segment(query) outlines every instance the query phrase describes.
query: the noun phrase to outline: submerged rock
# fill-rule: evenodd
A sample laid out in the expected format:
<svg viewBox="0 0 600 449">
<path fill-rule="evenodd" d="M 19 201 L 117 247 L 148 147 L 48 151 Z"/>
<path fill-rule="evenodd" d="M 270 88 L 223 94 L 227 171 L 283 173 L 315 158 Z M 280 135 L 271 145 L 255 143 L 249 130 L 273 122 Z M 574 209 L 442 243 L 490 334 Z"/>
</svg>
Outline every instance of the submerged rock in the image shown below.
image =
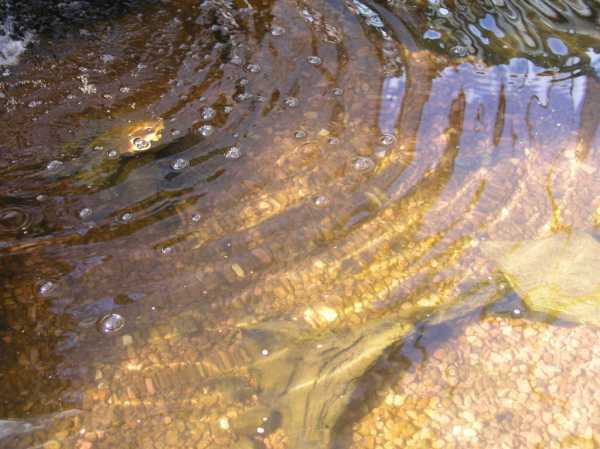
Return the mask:
<svg viewBox="0 0 600 449">
<path fill-rule="evenodd" d="M 482 246 L 484 253 L 497 264 L 514 289 L 524 300 L 532 310 L 582 323 L 600 326 L 600 250 L 600 244 L 590 235 L 584 232 L 558 234 L 547 238 L 517 242 L 509 241 L 485 242 Z"/>
</svg>

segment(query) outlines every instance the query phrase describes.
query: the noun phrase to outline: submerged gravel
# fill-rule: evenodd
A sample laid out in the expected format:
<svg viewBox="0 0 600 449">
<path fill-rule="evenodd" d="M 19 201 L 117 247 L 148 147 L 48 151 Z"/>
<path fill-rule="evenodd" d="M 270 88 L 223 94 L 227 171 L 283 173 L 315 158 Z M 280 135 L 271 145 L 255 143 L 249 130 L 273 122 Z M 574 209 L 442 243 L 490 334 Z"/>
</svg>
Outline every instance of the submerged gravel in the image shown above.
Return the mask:
<svg viewBox="0 0 600 449">
<path fill-rule="evenodd" d="M 463 334 L 435 349 L 425 362 L 414 366 L 393 385 L 380 393 L 381 403 L 355 424 L 353 430 L 354 448 L 484 448 L 489 449 L 596 448 L 600 443 L 600 331 L 586 326 L 566 327 L 501 317 L 491 317 L 466 327 Z"/>
</svg>

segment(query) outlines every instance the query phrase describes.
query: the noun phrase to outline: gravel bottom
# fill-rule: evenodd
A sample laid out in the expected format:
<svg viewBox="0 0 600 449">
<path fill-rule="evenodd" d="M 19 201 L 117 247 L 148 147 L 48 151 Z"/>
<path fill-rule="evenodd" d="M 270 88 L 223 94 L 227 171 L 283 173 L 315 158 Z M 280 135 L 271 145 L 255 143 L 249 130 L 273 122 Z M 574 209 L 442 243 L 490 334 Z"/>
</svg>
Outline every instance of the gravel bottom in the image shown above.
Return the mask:
<svg viewBox="0 0 600 449">
<path fill-rule="evenodd" d="M 503 317 L 490 317 L 467 326 L 461 335 L 436 348 L 426 361 L 412 367 L 393 385 L 380 392 L 381 403 L 353 425 L 353 449 L 380 448 L 484 448 L 488 449 L 535 448 L 600 448 L 600 331 L 589 326 L 565 327 Z"/>
</svg>

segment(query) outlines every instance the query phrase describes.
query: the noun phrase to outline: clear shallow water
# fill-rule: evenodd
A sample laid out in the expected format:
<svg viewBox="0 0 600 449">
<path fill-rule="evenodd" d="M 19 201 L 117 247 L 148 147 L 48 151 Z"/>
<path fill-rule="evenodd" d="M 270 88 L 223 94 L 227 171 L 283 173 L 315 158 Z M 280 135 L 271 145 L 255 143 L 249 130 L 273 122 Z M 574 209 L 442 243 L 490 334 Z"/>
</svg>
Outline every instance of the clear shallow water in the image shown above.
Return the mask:
<svg viewBox="0 0 600 449">
<path fill-rule="evenodd" d="M 380 362 L 384 352 L 428 316 L 433 324 L 452 318 L 478 320 L 482 309 L 507 295 L 509 285 L 479 250 L 482 240 L 525 240 L 568 229 L 595 232 L 598 224 L 597 77 L 598 51 L 596 11 L 584 3 L 516 2 L 448 5 L 431 3 L 287 2 L 246 3 L 174 1 L 152 6 L 50 40 L 41 36 L 16 65 L 4 66 L 0 86 L 0 168 L 1 352 L 0 413 L 5 418 L 26 419 L 34 428 L 0 442 L 7 447 L 37 447 L 44 443 L 70 447 L 250 447 L 342 444 L 344 431 L 329 431 L 332 424 L 348 429 L 353 419 L 332 408 L 321 415 L 298 420 L 300 403 L 321 404 L 301 387 L 323 376 L 322 364 L 331 368 L 331 387 L 314 390 L 335 392 L 358 377 L 369 384 L 371 364 L 382 363 L 389 377 L 400 368 Z M 400 313 L 408 325 L 392 337 L 384 332 Z M 358 404 L 377 397 L 377 391 L 349 391 Z M 269 323 L 266 330 L 247 331 L 255 323 Z M 349 356 L 336 361 L 331 348 Z M 356 367 L 347 360 L 365 360 Z"/>
</svg>

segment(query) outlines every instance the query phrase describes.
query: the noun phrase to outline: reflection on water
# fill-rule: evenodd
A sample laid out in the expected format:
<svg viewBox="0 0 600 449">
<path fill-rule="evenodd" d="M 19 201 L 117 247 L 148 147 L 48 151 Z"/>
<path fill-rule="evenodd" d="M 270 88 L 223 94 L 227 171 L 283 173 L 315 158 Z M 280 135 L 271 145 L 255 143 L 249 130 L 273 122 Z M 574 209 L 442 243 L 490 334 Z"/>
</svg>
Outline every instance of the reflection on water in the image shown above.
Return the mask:
<svg viewBox="0 0 600 449">
<path fill-rule="evenodd" d="M 570 334 L 554 316 L 510 305 L 509 318 L 495 317 L 514 286 L 482 250 L 484 240 L 523 241 L 574 231 L 594 235 L 600 222 L 597 106 L 599 101 L 597 13 L 591 2 L 382 2 L 280 1 L 245 2 L 172 0 L 92 23 L 78 36 L 40 37 L 14 65 L 5 64 L 0 82 L 0 175 L 1 341 L 0 448 L 194 448 L 411 447 L 493 447 L 480 430 L 493 422 L 481 416 L 483 403 L 455 402 L 449 388 L 486 398 L 499 427 L 540 392 L 518 388 L 521 374 L 544 362 L 535 382 L 568 383 L 568 364 L 553 369 L 551 352 L 562 351 L 577 361 L 579 376 L 596 376 L 591 346 L 598 334 L 595 328 L 582 326 Z M 600 429 L 594 410 L 572 408 L 577 413 L 552 412 L 542 426 L 518 427 L 529 436 L 503 441 L 508 447 L 595 447 Z M 511 369 L 506 355 L 489 357 L 503 369 L 470 368 L 489 380 L 461 382 L 466 358 L 486 360 L 488 348 L 499 351 L 495 337 L 513 331 L 496 330 L 503 319 L 522 327 L 519 339 L 503 338 L 506 354 L 535 355 Z M 556 386 L 551 407 L 569 400 L 570 390 Z M 436 421 L 438 404 L 443 404 L 445 418 Z M 538 345 L 539 334 L 554 344 Z"/>
</svg>

